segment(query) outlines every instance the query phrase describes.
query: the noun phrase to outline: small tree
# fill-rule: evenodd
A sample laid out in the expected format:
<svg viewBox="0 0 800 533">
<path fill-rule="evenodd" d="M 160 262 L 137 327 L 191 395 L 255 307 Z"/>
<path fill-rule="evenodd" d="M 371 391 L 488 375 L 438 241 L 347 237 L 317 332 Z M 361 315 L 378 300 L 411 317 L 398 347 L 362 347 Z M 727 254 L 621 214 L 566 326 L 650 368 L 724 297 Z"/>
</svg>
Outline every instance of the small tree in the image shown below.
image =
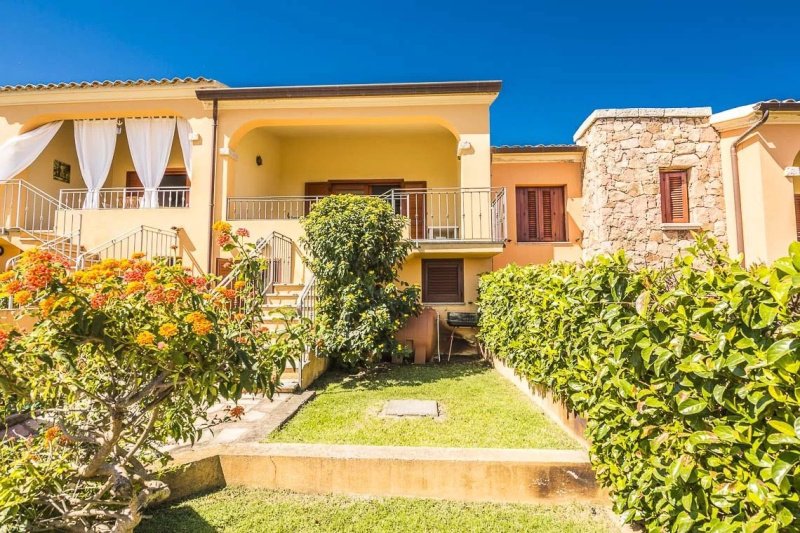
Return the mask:
<svg viewBox="0 0 800 533">
<path fill-rule="evenodd" d="M 302 351 L 302 334 L 294 329 L 276 335 L 261 328 L 259 313 L 241 314 L 240 309 L 259 309 L 256 276 L 242 277 L 230 288 L 215 288 L 212 278 L 189 275 L 183 268 L 136 257 L 129 260 L 106 260 L 86 270 L 70 273 L 47 251 L 25 252 L 16 270 L 2 274 L 1 296 L 7 295 L 22 305 L 35 304 L 36 325 L 26 335 L 15 331 L 0 333 L 0 388 L 5 410 L 19 409 L 19 403 L 30 406 L 43 427 L 37 435 L 26 440 L 7 440 L 0 444 L 0 530 L 61 529 L 84 531 L 129 531 L 139 523 L 143 507 L 168 497 L 170 489 L 153 475 L 152 467 L 167 458 L 158 448 L 170 440 L 196 440 L 202 428 L 196 423 L 219 398 L 237 400 L 244 391 L 272 394 L 287 357 Z M 226 223 L 215 224 L 221 246 L 236 251 L 241 273 L 257 273 L 267 266 L 243 240 L 246 230 L 234 234 Z M 234 408 L 228 415 L 241 416 L 241 408 Z M 254 305 L 231 305 L 234 300 Z"/>
<path fill-rule="evenodd" d="M 325 352 L 347 364 L 378 361 L 382 356 L 400 353 L 404 349 L 395 341 L 395 335 L 409 317 L 418 314 L 420 307 L 420 290 L 398 281 L 398 271 L 413 245 L 402 236 L 407 219 L 396 214 L 389 202 L 378 198 L 349 195 L 333 195 L 320 200 L 303 220 L 305 235 L 303 242 L 309 254 L 308 266 L 315 276 L 319 300 L 317 308 L 318 333 Z"/>
</svg>

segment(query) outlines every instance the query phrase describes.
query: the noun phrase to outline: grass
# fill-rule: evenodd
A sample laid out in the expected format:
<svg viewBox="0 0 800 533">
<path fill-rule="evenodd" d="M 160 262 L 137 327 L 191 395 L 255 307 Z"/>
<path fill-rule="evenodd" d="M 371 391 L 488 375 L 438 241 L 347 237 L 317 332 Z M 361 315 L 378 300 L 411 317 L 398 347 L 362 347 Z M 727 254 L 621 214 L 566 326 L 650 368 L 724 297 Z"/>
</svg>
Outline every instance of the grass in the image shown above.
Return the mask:
<svg viewBox="0 0 800 533">
<path fill-rule="evenodd" d="M 548 506 L 516 504 L 465 503 L 403 498 L 363 499 L 335 496 L 307 495 L 258 489 L 226 489 L 157 510 L 136 529 L 136 533 L 181 532 L 202 533 L 219 531 L 252 533 L 265 531 L 274 532 L 345 532 L 349 533 L 387 531 L 395 533 L 410 532 L 496 532 L 581 533 L 608 532 L 617 530 L 602 508 L 576 504 Z"/>
<path fill-rule="evenodd" d="M 491 366 L 479 361 L 463 363 L 384 367 L 356 376 L 331 371 L 318 381 L 316 398 L 304 407 L 281 429 L 267 438 L 268 442 L 455 447 L 581 449 L 577 443 L 549 419 L 520 391 L 496 372 Z M 439 418 L 390 419 L 378 416 L 387 399 L 429 399 L 438 401 L 443 415 Z"/>
</svg>

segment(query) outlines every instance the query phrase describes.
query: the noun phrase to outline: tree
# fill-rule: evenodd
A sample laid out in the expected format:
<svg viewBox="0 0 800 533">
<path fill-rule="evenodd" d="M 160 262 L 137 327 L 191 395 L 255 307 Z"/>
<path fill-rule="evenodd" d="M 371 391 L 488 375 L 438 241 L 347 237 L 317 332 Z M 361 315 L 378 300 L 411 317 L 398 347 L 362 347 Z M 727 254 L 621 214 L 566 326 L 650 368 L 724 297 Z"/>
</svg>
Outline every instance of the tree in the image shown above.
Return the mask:
<svg viewBox="0 0 800 533">
<path fill-rule="evenodd" d="M 302 222 L 305 232 L 303 243 L 309 254 L 308 266 L 315 276 L 319 301 L 317 305 L 317 332 L 325 353 L 347 364 L 378 361 L 383 356 L 404 352 L 404 348 L 396 342 L 395 335 L 409 317 L 418 314 L 420 307 L 420 293 L 419 288 L 398 281 L 398 271 L 413 245 L 402 235 L 407 220 L 394 212 L 392 205 L 383 199 L 351 195 L 333 195 L 318 201 Z"/>
<path fill-rule="evenodd" d="M 39 434 L 27 440 L 9 440 L 0 444 L 0 525 L 10 529 L 48 528 L 84 531 L 130 531 L 140 521 L 142 509 L 169 496 L 169 488 L 154 476 L 154 467 L 168 459 L 158 448 L 168 441 L 197 439 L 207 410 L 217 399 L 237 400 L 244 391 L 272 395 L 287 358 L 303 351 L 303 324 L 275 334 L 260 326 L 260 274 L 267 266 L 244 240 L 246 229 L 233 234 L 228 223 L 216 223 L 220 245 L 237 254 L 235 272 L 241 273 L 231 287 L 216 287 L 211 277 L 190 275 L 183 267 L 137 257 L 122 260 L 108 259 L 85 270 L 69 273 L 56 256 L 44 250 L 25 252 L 16 270 L 2 274 L 0 293 L 23 305 L 35 304 L 36 325 L 27 334 L 14 331 L 0 333 L 0 393 L 6 412 L 26 405 L 43 425 Z M 234 407 L 228 416 L 241 416 L 242 408 Z"/>
</svg>

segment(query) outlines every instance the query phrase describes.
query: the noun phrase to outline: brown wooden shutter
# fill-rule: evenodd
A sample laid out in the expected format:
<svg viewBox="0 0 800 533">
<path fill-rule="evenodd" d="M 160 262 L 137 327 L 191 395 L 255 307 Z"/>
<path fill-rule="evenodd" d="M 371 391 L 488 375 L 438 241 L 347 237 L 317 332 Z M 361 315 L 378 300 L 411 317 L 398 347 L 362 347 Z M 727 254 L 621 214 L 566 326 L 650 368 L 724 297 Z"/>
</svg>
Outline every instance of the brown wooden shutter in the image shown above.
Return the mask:
<svg viewBox="0 0 800 533">
<path fill-rule="evenodd" d="M 664 171 L 660 173 L 660 182 L 662 213 L 662 221 L 666 223 L 689 223 L 688 188 L 688 172 L 684 170 L 680 171 Z"/>
<path fill-rule="evenodd" d="M 326 196 L 330 194 L 330 184 L 327 182 L 305 182 L 305 196 Z M 307 214 L 315 202 L 312 200 L 307 200 L 304 207 L 305 214 Z"/>
<path fill-rule="evenodd" d="M 463 259 L 423 259 L 422 264 L 422 275 L 423 301 L 429 303 L 460 303 L 464 301 Z"/>
<path fill-rule="evenodd" d="M 517 226 L 518 242 L 560 242 L 566 240 L 565 208 L 563 187 L 528 187 L 517 189 Z"/>
<path fill-rule="evenodd" d="M 800 194 L 795 194 L 794 197 L 795 214 L 796 220 L 796 239 L 800 242 Z"/>
</svg>

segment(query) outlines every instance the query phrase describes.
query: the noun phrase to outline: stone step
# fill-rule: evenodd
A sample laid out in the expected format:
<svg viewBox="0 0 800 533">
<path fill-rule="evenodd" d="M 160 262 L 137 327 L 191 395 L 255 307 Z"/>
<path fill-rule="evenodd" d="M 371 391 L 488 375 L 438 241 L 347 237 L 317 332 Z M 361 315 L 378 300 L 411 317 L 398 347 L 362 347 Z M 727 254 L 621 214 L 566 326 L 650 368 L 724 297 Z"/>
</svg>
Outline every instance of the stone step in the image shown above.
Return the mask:
<svg viewBox="0 0 800 533">
<path fill-rule="evenodd" d="M 277 305 L 277 303 L 281 303 L 285 304 L 291 302 L 296 302 L 298 297 L 299 297 L 299 293 L 291 292 L 285 293 L 272 293 L 265 295 L 265 299 L 269 301 L 274 301 Z"/>
<path fill-rule="evenodd" d="M 291 292 L 295 292 L 298 294 L 301 292 L 305 285 L 301 283 L 274 283 L 273 288 L 274 292 L 279 293 Z"/>
</svg>

